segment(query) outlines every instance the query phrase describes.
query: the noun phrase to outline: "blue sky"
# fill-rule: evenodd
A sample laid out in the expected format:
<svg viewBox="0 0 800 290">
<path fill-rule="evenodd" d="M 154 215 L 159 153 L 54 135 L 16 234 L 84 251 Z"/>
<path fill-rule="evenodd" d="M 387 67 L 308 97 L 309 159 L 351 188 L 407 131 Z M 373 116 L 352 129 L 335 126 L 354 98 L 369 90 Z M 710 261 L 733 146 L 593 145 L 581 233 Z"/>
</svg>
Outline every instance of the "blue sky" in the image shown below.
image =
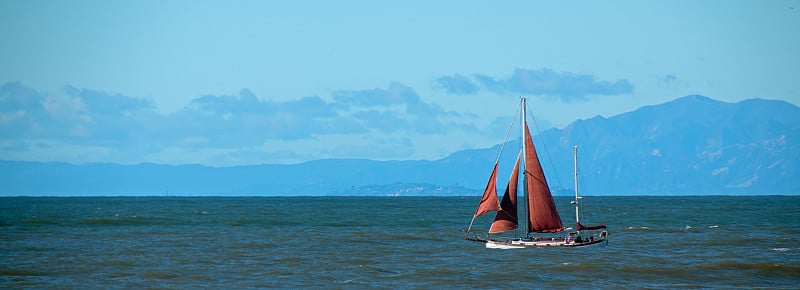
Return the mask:
<svg viewBox="0 0 800 290">
<path fill-rule="evenodd" d="M 322 158 L 367 158 L 381 160 L 438 159 L 460 149 L 488 147 L 501 141 L 519 97 L 525 95 L 541 129 L 565 126 L 577 119 L 614 115 L 696 93 L 731 103 L 751 98 L 779 99 L 800 105 L 800 1 L 308 1 L 0 1 L 0 159 L 38 161 L 197 164 L 220 166 L 266 163 L 293 163 Z"/>
</svg>

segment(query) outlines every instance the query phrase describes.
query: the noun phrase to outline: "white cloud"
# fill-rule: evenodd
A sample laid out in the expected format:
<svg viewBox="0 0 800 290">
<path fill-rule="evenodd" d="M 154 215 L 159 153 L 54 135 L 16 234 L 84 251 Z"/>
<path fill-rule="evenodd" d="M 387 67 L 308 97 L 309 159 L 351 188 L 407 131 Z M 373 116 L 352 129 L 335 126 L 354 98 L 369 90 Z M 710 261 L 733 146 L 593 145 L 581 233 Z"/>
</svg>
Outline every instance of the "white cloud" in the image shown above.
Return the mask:
<svg viewBox="0 0 800 290">
<path fill-rule="evenodd" d="M 627 80 L 606 81 L 598 80 L 595 76 L 587 74 L 579 74 L 568 72 L 557 72 L 548 68 L 534 70 L 517 68 L 509 77 L 496 77 L 480 74 L 474 74 L 471 79 L 462 75 L 444 76 L 437 78 L 436 85 L 445 89 L 448 93 L 461 95 L 475 93 L 482 89 L 500 94 L 518 94 L 553 97 L 564 102 L 587 101 L 589 96 L 609 96 L 633 93 L 633 85 Z"/>
</svg>

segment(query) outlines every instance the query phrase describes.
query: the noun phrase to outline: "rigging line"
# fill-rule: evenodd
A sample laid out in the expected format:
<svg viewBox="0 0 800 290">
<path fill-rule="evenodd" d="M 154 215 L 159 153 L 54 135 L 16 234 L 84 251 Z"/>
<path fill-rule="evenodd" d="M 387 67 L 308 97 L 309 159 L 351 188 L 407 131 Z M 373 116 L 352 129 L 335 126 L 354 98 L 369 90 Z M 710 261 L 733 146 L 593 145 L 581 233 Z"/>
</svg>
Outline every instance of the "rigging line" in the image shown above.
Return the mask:
<svg viewBox="0 0 800 290">
<path fill-rule="evenodd" d="M 586 192 L 586 187 L 583 176 L 581 169 L 582 167 L 581 162 L 578 162 L 577 169 L 578 173 L 579 172 L 578 176 L 578 180 L 579 188 L 583 189 L 582 192 Z M 579 161 L 580 159 L 580 155 L 579 157 Z M 582 193 L 581 196 L 583 195 Z"/>
<path fill-rule="evenodd" d="M 505 213 L 505 214 L 509 216 L 508 217 L 512 218 L 514 222 L 518 223 L 519 221 L 518 222 L 518 217 L 516 217 L 516 218 L 512 216 L 512 214 L 507 211 L 506 210 L 501 208 L 501 211 Z"/>
<path fill-rule="evenodd" d="M 585 184 L 584 179 L 581 168 L 582 168 L 582 162 L 578 162 L 578 167 L 577 169 L 579 173 L 578 178 L 579 188 L 584 189 L 580 191 L 580 196 L 583 197 L 587 187 Z M 579 204 L 580 210 L 582 214 L 583 219 L 592 221 L 591 219 L 587 219 L 587 217 L 592 217 L 594 213 L 593 212 L 589 212 L 585 209 L 586 205 L 586 201 L 581 201 Z M 581 156 L 583 156 L 584 155 L 579 155 L 578 159 L 581 160 Z"/>
<path fill-rule="evenodd" d="M 505 136 L 505 137 L 502 144 L 501 142 L 501 147 L 496 160 L 496 163 L 498 163 L 500 158 L 501 158 L 504 147 L 508 139 L 508 138 L 516 120 L 516 116 L 521 108 L 521 104 L 520 106 L 519 104 L 512 118 L 512 120 Z"/>
<path fill-rule="evenodd" d="M 529 175 L 531 179 L 536 181 L 540 184 L 546 184 L 546 179 L 542 179 L 535 176 L 531 172 L 525 171 L 524 174 Z"/>
<path fill-rule="evenodd" d="M 578 180 L 579 182 L 580 188 L 583 188 L 582 193 L 582 197 L 584 192 L 585 193 L 589 191 L 587 190 L 585 190 L 589 188 L 587 184 L 586 183 L 585 178 L 582 176 L 585 174 L 579 174 Z M 579 172 L 584 172 L 580 169 L 582 169 L 582 167 L 579 163 L 578 168 Z"/>
<path fill-rule="evenodd" d="M 578 154 L 576 158 L 578 158 L 578 162 L 576 162 L 577 180 L 578 188 L 582 190 L 577 194 L 582 198 L 584 197 L 582 193 L 585 192 L 585 189 L 583 181 L 583 175 L 581 170 L 582 164 L 580 161 L 583 154 Z M 578 201 L 578 206 L 582 215 L 581 215 L 584 222 L 584 224 L 587 219 L 587 213 L 585 209 L 585 201 L 580 201 L 579 203 Z"/>
<path fill-rule="evenodd" d="M 601 217 L 604 215 L 594 207 L 587 207 L 585 199 L 579 203 L 582 220 L 590 222 L 586 224 L 597 223 L 598 221 L 597 217 Z M 585 180 L 582 173 L 578 175 L 579 188 L 583 189 L 580 194 L 581 197 L 585 197 L 584 193 L 586 192 L 588 187 L 585 182 Z M 583 162 L 578 162 L 578 172 L 582 172 Z M 584 154 L 579 156 L 579 161 L 584 159 L 581 157 L 586 155 Z M 607 220 L 602 222 L 602 224 L 607 224 Z"/>
<path fill-rule="evenodd" d="M 542 147 L 544 148 L 548 158 L 548 160 L 554 173 L 555 173 L 556 179 L 558 182 L 559 188 L 563 188 L 563 184 L 561 182 L 560 175 L 559 177 L 558 171 L 554 164 L 550 154 L 547 146 L 539 127 L 535 120 L 535 118 L 532 113 L 531 115 L 531 119 L 532 119 L 537 132 L 540 137 L 542 141 Z"/>
</svg>

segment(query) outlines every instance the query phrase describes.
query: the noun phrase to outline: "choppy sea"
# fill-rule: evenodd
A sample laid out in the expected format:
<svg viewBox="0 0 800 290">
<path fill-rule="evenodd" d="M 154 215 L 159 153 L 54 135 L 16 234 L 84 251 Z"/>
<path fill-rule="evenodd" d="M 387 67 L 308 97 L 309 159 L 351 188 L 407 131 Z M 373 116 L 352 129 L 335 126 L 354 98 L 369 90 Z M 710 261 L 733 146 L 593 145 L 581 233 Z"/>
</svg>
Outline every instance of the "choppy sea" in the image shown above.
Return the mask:
<svg viewBox="0 0 800 290">
<path fill-rule="evenodd" d="M 609 244 L 575 248 L 486 249 L 483 244 L 464 240 L 462 231 L 468 225 L 480 197 L 0 197 L 0 288 L 442 288 L 709 288 L 776 288 L 797 289 L 800 284 L 800 196 L 604 197 L 585 197 L 583 223 L 608 223 Z M 567 197 L 555 197 L 565 224 L 571 224 L 573 210 Z M 492 215 L 480 216 L 473 227 L 479 231 L 488 229 Z"/>
</svg>

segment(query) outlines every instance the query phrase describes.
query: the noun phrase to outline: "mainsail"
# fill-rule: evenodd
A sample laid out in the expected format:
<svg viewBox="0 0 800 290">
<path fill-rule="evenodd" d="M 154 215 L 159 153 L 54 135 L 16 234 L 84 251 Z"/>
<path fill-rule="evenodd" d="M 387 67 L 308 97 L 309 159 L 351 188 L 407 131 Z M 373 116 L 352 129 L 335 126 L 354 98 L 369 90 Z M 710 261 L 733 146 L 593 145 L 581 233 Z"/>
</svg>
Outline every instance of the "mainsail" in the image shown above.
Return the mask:
<svg viewBox="0 0 800 290">
<path fill-rule="evenodd" d="M 497 212 L 495 219 L 490 228 L 489 233 L 492 234 L 513 230 L 518 228 L 517 194 L 518 175 L 520 164 L 520 156 L 518 155 L 515 166 L 513 170 L 501 202 L 500 206 L 501 209 Z"/>
<path fill-rule="evenodd" d="M 560 231 L 564 229 L 543 171 L 537 155 L 527 124 L 525 124 L 524 137 L 525 162 L 524 163 L 524 177 L 528 201 L 528 232 L 551 233 Z"/>
</svg>

